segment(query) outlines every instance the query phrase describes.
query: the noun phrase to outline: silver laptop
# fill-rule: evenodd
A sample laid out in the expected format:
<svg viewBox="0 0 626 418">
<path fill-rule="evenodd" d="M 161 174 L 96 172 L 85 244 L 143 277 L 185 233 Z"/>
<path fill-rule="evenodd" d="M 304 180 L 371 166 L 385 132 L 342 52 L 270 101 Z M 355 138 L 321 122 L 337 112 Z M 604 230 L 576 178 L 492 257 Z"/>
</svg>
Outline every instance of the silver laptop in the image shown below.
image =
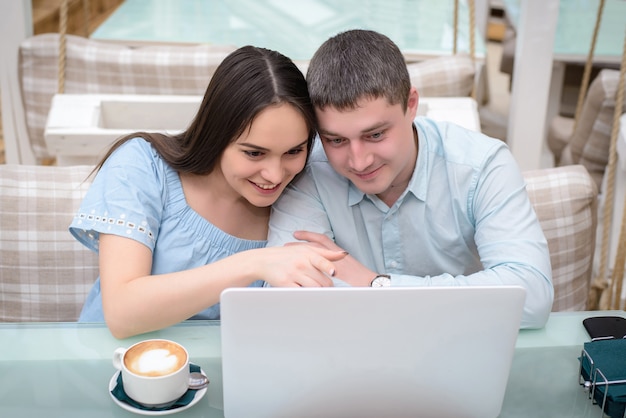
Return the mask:
<svg viewBox="0 0 626 418">
<path fill-rule="evenodd" d="M 221 298 L 221 324 L 224 410 L 225 418 L 277 417 L 466 417 L 495 418 L 500 413 L 522 315 L 525 289 L 513 286 L 485 287 L 345 288 L 234 288 L 223 291 Z"/>
</svg>

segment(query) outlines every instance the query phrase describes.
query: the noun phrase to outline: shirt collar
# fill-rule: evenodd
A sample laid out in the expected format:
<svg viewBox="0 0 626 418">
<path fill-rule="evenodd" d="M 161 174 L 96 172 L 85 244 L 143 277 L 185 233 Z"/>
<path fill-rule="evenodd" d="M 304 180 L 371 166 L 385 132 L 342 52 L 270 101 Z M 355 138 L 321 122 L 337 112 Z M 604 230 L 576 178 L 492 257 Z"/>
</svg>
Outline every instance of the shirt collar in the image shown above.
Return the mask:
<svg viewBox="0 0 626 418">
<path fill-rule="evenodd" d="M 425 131 L 422 128 L 420 124 L 414 122 L 414 127 L 416 128 L 418 135 L 418 155 L 416 165 L 407 189 L 418 199 L 424 201 L 426 200 L 431 168 L 430 166 L 428 142 Z"/>
<path fill-rule="evenodd" d="M 365 196 L 365 194 L 359 189 L 350 181 L 349 180 L 348 198 L 348 202 L 349 206 L 352 206 L 356 205 L 362 201 Z"/>
</svg>

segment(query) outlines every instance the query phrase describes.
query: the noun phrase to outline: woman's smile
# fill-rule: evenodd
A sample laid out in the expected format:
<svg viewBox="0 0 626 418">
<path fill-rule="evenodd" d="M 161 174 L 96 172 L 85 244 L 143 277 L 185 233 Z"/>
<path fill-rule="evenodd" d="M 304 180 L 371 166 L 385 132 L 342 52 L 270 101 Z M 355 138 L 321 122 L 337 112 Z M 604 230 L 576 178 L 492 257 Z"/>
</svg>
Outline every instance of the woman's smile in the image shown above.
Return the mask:
<svg viewBox="0 0 626 418">
<path fill-rule="evenodd" d="M 258 189 L 265 193 L 269 192 L 273 192 L 279 189 L 279 188 L 282 183 L 276 184 L 262 184 L 249 180 L 249 182 L 255 186 Z"/>
</svg>

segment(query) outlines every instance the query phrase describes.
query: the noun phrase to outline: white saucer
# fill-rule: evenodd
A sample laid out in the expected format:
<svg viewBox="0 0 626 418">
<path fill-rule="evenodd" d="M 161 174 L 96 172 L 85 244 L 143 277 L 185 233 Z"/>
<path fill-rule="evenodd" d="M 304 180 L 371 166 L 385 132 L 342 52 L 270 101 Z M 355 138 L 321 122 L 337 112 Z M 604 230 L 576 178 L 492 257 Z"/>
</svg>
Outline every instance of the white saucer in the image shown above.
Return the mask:
<svg viewBox="0 0 626 418">
<path fill-rule="evenodd" d="M 124 409 L 131 412 L 142 415 L 155 416 L 168 415 L 180 412 L 190 408 L 200 401 L 207 391 L 208 387 L 196 391 L 194 398 L 187 405 L 173 409 L 159 410 L 146 410 L 137 408 L 127 403 L 126 403 L 119 400 L 110 392 L 115 388 L 120 371 L 117 371 L 112 377 L 109 383 L 109 393 L 114 402 L 119 406 Z M 200 373 L 206 376 L 206 374 L 201 368 Z"/>
</svg>

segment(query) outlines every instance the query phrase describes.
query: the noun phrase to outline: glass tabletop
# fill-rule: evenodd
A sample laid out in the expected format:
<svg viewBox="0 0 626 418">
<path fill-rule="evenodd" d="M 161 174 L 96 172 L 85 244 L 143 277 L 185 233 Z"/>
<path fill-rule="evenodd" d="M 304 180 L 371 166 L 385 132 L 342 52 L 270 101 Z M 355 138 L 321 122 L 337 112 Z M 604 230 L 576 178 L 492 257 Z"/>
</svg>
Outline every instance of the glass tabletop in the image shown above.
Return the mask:
<svg viewBox="0 0 626 418">
<path fill-rule="evenodd" d="M 219 321 L 188 321 L 181 324 L 159 331 L 123 340 L 114 339 L 103 324 L 52 323 L 48 324 L 0 324 L 0 417 L 58 416 L 69 417 L 128 417 L 136 415 L 121 408 L 113 402 L 108 392 L 109 384 L 116 372 L 111 363 L 112 352 L 118 347 L 126 347 L 139 340 L 150 338 L 167 338 L 180 342 L 188 349 L 191 361 L 201 367 L 211 380 L 207 394 L 193 407 L 175 414 L 181 417 L 223 417 L 220 330 Z M 538 330 L 522 330 L 519 335 L 503 406 L 501 417 L 557 416 L 580 417 L 599 417 L 599 408 L 591 403 L 578 382 L 578 357 L 584 343 L 589 340 L 581 321 L 588 316 L 613 315 L 626 316 L 623 311 L 553 313 L 545 328 Z M 480 384 L 480 377 L 475 381 L 467 384 Z"/>
<path fill-rule="evenodd" d="M 108 390 L 111 380 L 117 373 L 111 359 L 114 350 L 119 347 L 127 347 L 140 340 L 151 338 L 166 338 L 183 343 L 188 350 L 191 362 L 200 366 L 211 380 L 206 394 L 197 404 L 187 410 L 175 413 L 180 417 L 223 417 L 221 378 L 221 357 L 219 321 L 188 321 L 173 327 L 123 340 L 114 339 L 104 324 L 45 323 L 0 324 L 0 377 L 0 417 L 25 417 L 48 416 L 71 417 L 131 417 L 136 415 L 121 408 L 113 402 Z"/>
</svg>

